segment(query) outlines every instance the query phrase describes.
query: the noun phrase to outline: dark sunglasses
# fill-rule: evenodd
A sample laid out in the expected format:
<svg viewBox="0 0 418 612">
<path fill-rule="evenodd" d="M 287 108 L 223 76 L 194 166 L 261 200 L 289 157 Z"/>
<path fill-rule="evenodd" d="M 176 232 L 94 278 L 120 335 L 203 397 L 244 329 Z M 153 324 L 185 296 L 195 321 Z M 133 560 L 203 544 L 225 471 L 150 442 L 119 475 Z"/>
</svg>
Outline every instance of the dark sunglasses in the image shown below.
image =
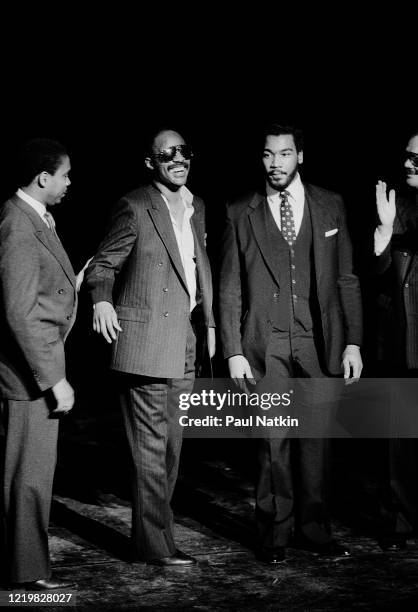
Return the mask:
<svg viewBox="0 0 418 612">
<path fill-rule="evenodd" d="M 418 167 L 418 154 L 412 152 L 406 151 L 404 157 L 405 161 L 409 161 L 416 167 Z"/>
<path fill-rule="evenodd" d="M 178 152 L 184 159 L 188 160 L 193 157 L 193 153 L 190 145 L 184 144 L 179 144 L 161 150 L 153 154 L 153 158 L 159 161 L 164 163 L 168 162 L 173 161 Z"/>
</svg>

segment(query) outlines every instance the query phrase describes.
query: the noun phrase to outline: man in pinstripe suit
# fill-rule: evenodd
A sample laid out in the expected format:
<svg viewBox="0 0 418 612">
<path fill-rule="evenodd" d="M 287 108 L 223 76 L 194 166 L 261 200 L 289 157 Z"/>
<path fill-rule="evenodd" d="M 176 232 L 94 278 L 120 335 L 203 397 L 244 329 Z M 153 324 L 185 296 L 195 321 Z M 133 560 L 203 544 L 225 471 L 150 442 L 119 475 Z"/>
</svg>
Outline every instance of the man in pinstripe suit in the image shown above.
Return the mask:
<svg viewBox="0 0 418 612">
<path fill-rule="evenodd" d="M 387 194 L 386 183 L 379 181 L 376 187 L 376 195 L 379 224 L 375 232 L 375 265 L 382 284 L 379 299 L 379 358 L 384 364 L 384 374 L 390 377 L 418 377 L 418 288 L 418 131 L 409 140 L 406 148 L 404 165 L 406 182 L 410 192 L 406 197 L 396 196 L 393 189 Z M 418 524 L 418 451 L 415 439 L 393 439 L 389 443 L 389 472 L 381 502 L 383 523 L 382 548 L 396 550 L 405 548 L 407 537 Z"/>
<path fill-rule="evenodd" d="M 163 130 L 154 135 L 145 164 L 152 174 L 152 183 L 128 194 L 119 201 L 113 210 L 108 231 L 86 273 L 86 279 L 94 304 L 93 328 L 112 344 L 111 368 L 119 373 L 119 396 L 133 464 L 133 496 L 132 539 L 134 559 L 161 566 L 190 565 L 196 561 L 176 548 L 173 533 L 173 517 L 170 503 L 177 476 L 182 436 L 177 413 L 179 393 L 191 392 L 195 373 L 196 347 L 196 321 L 200 318 L 206 328 L 209 355 L 213 356 L 215 348 L 214 326 L 212 312 L 212 286 L 209 262 L 205 250 L 204 204 L 185 187 L 190 167 L 191 150 L 179 133 L 172 130 Z"/>
</svg>

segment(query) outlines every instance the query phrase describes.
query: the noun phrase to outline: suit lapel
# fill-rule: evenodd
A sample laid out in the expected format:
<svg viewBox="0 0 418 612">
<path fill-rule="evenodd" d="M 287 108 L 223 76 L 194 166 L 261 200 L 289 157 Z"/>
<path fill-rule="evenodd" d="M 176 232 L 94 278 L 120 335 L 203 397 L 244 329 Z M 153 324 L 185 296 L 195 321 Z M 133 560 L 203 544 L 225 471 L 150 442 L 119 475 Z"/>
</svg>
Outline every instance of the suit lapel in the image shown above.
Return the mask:
<svg viewBox="0 0 418 612">
<path fill-rule="evenodd" d="M 61 243 L 54 237 L 52 233 L 42 220 L 36 211 L 29 205 L 17 196 L 14 196 L 13 201 L 31 220 L 35 228 L 35 234 L 39 241 L 47 248 L 60 264 L 74 288 L 76 285 L 76 281 L 74 271 L 66 253 Z"/>
<path fill-rule="evenodd" d="M 315 191 L 311 186 L 305 184 L 305 204 L 310 215 L 311 219 L 314 260 L 317 285 L 319 288 L 323 273 L 327 269 L 325 257 L 325 239 L 324 241 L 325 232 L 329 229 L 329 209 L 320 199 L 315 197 Z"/>
<path fill-rule="evenodd" d="M 263 195 L 256 193 L 249 205 L 249 211 L 248 215 L 255 239 L 265 262 L 277 285 L 279 285 L 278 271 L 275 264 L 273 249 L 272 250 L 270 232 L 268 231 L 267 208 L 268 204 L 266 199 Z"/>
<path fill-rule="evenodd" d="M 151 206 L 149 210 L 152 220 L 157 231 L 166 248 L 173 265 L 186 291 L 188 291 L 184 270 L 180 255 L 171 219 L 169 211 L 159 191 L 151 185 L 148 192 L 151 202 Z"/>
</svg>

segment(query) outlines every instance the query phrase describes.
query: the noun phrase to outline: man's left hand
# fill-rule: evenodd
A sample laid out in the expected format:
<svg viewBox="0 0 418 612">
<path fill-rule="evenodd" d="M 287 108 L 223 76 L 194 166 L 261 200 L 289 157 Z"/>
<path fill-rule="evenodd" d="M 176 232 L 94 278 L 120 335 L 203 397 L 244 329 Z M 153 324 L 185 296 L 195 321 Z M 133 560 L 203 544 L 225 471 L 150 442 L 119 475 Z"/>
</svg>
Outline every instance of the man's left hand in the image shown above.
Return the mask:
<svg viewBox="0 0 418 612">
<path fill-rule="evenodd" d="M 363 366 L 360 350 L 359 346 L 355 345 L 347 345 L 343 353 L 342 358 L 342 368 L 344 372 L 345 385 L 352 384 L 353 382 L 357 382 L 360 377 Z"/>
<path fill-rule="evenodd" d="M 209 327 L 207 336 L 208 350 L 210 358 L 212 359 L 215 354 L 216 348 L 216 341 L 215 328 L 211 327 Z"/>
</svg>

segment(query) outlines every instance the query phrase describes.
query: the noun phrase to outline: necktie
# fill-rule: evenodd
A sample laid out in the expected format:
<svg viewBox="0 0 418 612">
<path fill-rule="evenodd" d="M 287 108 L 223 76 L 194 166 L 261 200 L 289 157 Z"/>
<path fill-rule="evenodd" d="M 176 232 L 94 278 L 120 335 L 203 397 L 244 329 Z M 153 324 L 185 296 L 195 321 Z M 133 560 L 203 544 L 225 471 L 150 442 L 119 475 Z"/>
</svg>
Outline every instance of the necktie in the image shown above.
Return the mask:
<svg viewBox="0 0 418 612">
<path fill-rule="evenodd" d="M 281 203 L 280 207 L 281 217 L 281 231 L 283 236 L 289 245 L 292 246 L 296 239 L 296 234 L 293 213 L 292 207 L 288 199 L 289 195 L 290 195 L 288 191 L 284 190 L 281 194 Z"/>
<path fill-rule="evenodd" d="M 53 217 L 50 213 L 46 211 L 43 216 L 49 228 L 55 237 L 55 238 L 59 239 L 55 228 L 55 222 Z"/>
</svg>

